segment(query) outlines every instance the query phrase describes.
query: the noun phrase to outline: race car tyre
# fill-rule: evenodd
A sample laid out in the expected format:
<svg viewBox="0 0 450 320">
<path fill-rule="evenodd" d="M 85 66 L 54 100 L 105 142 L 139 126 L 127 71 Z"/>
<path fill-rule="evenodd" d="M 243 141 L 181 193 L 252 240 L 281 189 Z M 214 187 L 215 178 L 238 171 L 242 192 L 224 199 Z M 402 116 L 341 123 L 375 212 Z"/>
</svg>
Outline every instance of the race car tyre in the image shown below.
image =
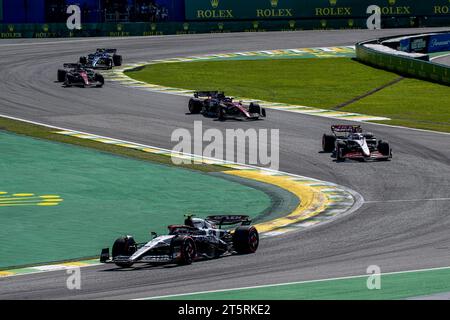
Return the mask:
<svg viewBox="0 0 450 320">
<path fill-rule="evenodd" d="M 60 82 L 64 82 L 66 77 L 67 71 L 62 69 L 59 69 L 57 73 L 57 81 Z"/>
<path fill-rule="evenodd" d="M 261 114 L 261 106 L 260 108 L 259 104 L 255 103 L 251 102 L 253 103 L 250 103 L 249 108 L 249 113 L 254 113 Z"/>
<path fill-rule="evenodd" d="M 248 254 L 256 252 L 259 245 L 259 236 L 258 232 L 254 226 L 241 226 L 237 228 L 233 234 L 233 246 L 235 251 L 240 254 Z"/>
<path fill-rule="evenodd" d="M 261 115 L 264 117 L 266 117 L 266 109 L 264 108 L 261 109 L 262 111 Z"/>
<path fill-rule="evenodd" d="M 385 156 L 389 156 L 390 154 L 390 146 L 388 142 L 379 140 L 377 148 L 380 153 Z"/>
<path fill-rule="evenodd" d="M 334 135 L 324 134 L 322 138 L 322 148 L 324 152 L 331 152 L 334 150 L 335 146 L 336 138 Z"/>
<path fill-rule="evenodd" d="M 219 107 L 218 112 L 218 120 L 221 121 L 225 121 L 224 109 L 221 107 Z"/>
<path fill-rule="evenodd" d="M 191 98 L 189 102 L 189 103 L 188 107 L 191 114 L 197 114 L 201 112 L 202 108 L 202 102 L 199 100 L 192 98 Z"/>
<path fill-rule="evenodd" d="M 100 83 L 96 85 L 96 87 L 101 88 L 104 84 L 104 79 L 103 75 L 96 73 L 94 77 L 94 81 L 98 82 Z"/>
<path fill-rule="evenodd" d="M 113 60 L 114 66 L 121 66 L 122 64 L 122 62 L 123 60 L 121 55 L 113 55 Z"/>
<path fill-rule="evenodd" d="M 79 63 L 85 65 L 87 64 L 87 57 L 80 57 L 79 59 Z"/>
<path fill-rule="evenodd" d="M 135 253 L 136 251 L 136 243 L 133 237 L 127 236 L 123 236 L 125 237 L 118 238 L 114 243 L 112 249 L 112 257 L 113 259 L 118 256 L 129 256 Z M 131 262 L 115 262 L 116 265 L 125 268 L 130 267 L 134 264 Z"/>
<path fill-rule="evenodd" d="M 69 74 L 66 73 L 64 81 L 64 84 L 62 84 L 66 87 L 70 87 L 71 86 L 70 77 L 69 79 Z"/>
<path fill-rule="evenodd" d="M 336 159 L 338 162 L 345 161 L 345 151 L 346 145 L 343 143 L 341 142 L 337 144 L 336 151 Z"/>
<path fill-rule="evenodd" d="M 181 237 L 176 237 L 172 242 L 172 248 L 175 247 L 179 247 L 180 253 L 180 258 L 177 262 L 177 264 L 182 265 L 188 265 L 192 263 L 196 257 L 197 253 L 195 243 L 191 237 L 187 236 L 179 236 Z"/>
</svg>

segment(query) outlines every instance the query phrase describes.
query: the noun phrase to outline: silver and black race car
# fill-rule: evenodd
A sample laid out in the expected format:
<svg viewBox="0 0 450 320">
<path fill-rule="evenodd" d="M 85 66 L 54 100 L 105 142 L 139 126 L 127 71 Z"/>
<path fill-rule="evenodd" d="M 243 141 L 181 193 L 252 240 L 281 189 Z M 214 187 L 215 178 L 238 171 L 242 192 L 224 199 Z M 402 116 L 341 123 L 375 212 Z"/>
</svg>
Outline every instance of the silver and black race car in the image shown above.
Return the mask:
<svg viewBox="0 0 450 320">
<path fill-rule="evenodd" d="M 322 137 L 322 146 L 323 152 L 331 152 L 333 157 L 338 161 L 345 161 L 346 159 L 359 160 L 387 160 L 392 158 L 392 149 L 387 141 L 377 140 L 373 134 L 369 132 L 363 132 L 361 126 L 357 125 L 333 125 L 331 128 L 332 134 L 324 134 Z"/>
<path fill-rule="evenodd" d="M 57 78 L 58 82 L 63 82 L 63 86 L 66 87 L 76 86 L 81 87 L 102 87 L 105 81 L 103 75 L 100 74 L 91 69 L 84 66 L 78 63 L 67 63 L 63 65 L 64 69 L 59 69 L 57 74 Z"/>
<path fill-rule="evenodd" d="M 138 262 L 152 265 L 167 264 L 174 264 L 185 265 L 201 259 L 212 259 L 233 254 L 247 254 L 256 252 L 259 244 L 259 234 L 255 227 L 250 225 L 249 217 L 241 215 L 224 215 L 210 216 L 205 219 L 198 218 L 188 215 L 182 225 L 168 225 L 169 234 L 158 236 L 152 232 L 152 239 L 145 243 L 136 243 L 132 236 L 124 236 L 117 239 L 113 245 L 111 255 L 108 247 L 101 250 L 100 263 L 113 263 L 120 267 L 130 267 Z M 224 225 L 242 224 L 233 230 L 221 229 Z"/>
<path fill-rule="evenodd" d="M 242 101 L 233 101 L 233 98 L 225 96 L 224 92 L 214 91 L 200 91 L 194 93 L 194 96 L 189 101 L 188 107 L 191 114 L 202 114 L 203 116 L 215 118 L 221 121 L 228 119 L 241 120 L 257 120 L 262 117 L 266 117 L 266 110 L 258 104 L 254 102 L 245 105 Z"/>
<path fill-rule="evenodd" d="M 117 49 L 97 49 L 96 52 L 87 56 L 80 57 L 79 62 L 83 65 L 89 68 L 96 69 L 111 69 L 115 66 L 122 66 L 122 56 L 117 54 Z"/>
</svg>

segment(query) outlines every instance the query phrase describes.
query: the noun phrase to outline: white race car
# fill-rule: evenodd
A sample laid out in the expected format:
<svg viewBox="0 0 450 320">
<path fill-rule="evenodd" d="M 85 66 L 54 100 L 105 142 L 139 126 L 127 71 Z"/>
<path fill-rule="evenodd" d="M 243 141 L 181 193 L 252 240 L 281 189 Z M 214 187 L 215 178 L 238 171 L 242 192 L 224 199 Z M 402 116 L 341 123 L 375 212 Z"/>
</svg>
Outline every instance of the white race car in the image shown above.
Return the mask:
<svg viewBox="0 0 450 320">
<path fill-rule="evenodd" d="M 376 139 L 373 133 L 363 132 L 361 127 L 358 125 L 333 125 L 331 128 L 332 134 L 324 134 L 322 138 L 322 148 L 324 152 L 331 152 L 333 157 L 335 157 L 337 161 L 345 161 L 345 159 L 362 160 L 387 160 L 392 158 L 392 151 L 388 142 Z"/>
</svg>

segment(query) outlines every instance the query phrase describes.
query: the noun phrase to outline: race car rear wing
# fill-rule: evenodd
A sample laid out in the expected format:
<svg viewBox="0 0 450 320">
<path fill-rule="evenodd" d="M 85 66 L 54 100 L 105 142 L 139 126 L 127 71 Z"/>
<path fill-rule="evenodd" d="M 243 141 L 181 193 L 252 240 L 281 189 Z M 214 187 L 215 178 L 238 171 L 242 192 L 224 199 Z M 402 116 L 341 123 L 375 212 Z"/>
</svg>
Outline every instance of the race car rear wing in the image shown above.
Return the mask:
<svg viewBox="0 0 450 320">
<path fill-rule="evenodd" d="M 220 229 L 222 225 L 231 225 L 235 224 L 242 223 L 242 225 L 249 225 L 251 222 L 249 216 L 245 215 L 216 215 L 214 216 L 210 216 L 206 217 L 206 220 L 208 220 L 217 224 L 219 224 L 218 225 Z"/>
<path fill-rule="evenodd" d="M 78 63 L 65 63 L 64 62 L 63 67 L 69 69 L 73 69 L 81 67 L 82 65 Z"/>
<path fill-rule="evenodd" d="M 194 92 L 194 98 L 205 97 L 223 98 L 226 96 L 225 95 L 223 91 L 198 91 Z"/>
<path fill-rule="evenodd" d="M 351 133 L 361 133 L 362 131 L 362 129 L 360 125 L 332 125 L 331 127 L 331 131 L 333 132 L 337 132 L 342 133 L 342 132 Z"/>
<path fill-rule="evenodd" d="M 117 49 L 109 49 L 103 48 L 99 48 L 95 51 L 98 53 L 108 53 L 115 54 L 117 51 Z"/>
</svg>

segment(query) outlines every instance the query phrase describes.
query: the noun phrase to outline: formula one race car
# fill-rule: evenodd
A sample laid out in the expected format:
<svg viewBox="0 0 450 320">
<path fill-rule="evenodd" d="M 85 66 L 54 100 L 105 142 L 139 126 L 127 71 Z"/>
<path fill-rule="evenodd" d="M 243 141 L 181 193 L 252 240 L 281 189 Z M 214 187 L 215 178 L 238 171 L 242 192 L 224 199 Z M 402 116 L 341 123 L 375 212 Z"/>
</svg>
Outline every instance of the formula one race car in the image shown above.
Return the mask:
<svg viewBox="0 0 450 320">
<path fill-rule="evenodd" d="M 363 132 L 361 126 L 357 125 L 333 125 L 331 128 L 332 134 L 324 134 L 322 138 L 322 148 L 324 152 L 331 152 L 333 157 L 338 161 L 345 161 L 345 159 L 362 160 L 387 160 L 392 158 L 392 151 L 388 142 L 380 140 L 377 140 L 373 134 L 368 132 Z"/>
<path fill-rule="evenodd" d="M 79 62 L 89 68 L 96 69 L 112 69 L 113 66 L 122 66 L 122 55 L 116 55 L 117 49 L 97 49 L 96 52 L 87 56 L 80 57 Z"/>
<path fill-rule="evenodd" d="M 63 65 L 65 69 L 59 69 L 57 76 L 58 82 L 63 82 L 63 86 L 68 87 L 74 86 L 87 87 L 102 87 L 104 84 L 104 77 L 100 74 L 89 68 L 87 68 L 80 64 L 76 63 L 68 63 Z"/>
<path fill-rule="evenodd" d="M 144 263 L 152 265 L 165 264 L 173 264 L 186 265 L 200 259 L 212 259 L 231 254 L 247 254 L 256 252 L 259 244 L 259 236 L 255 227 L 250 225 L 249 216 L 233 215 L 226 215 L 210 216 L 205 219 L 195 218 L 191 215 L 187 215 L 183 225 L 168 225 L 169 235 L 158 236 L 152 232 L 153 239 L 145 243 L 136 243 L 132 236 L 125 236 L 117 239 L 113 245 L 111 258 L 108 248 L 103 249 L 100 256 L 100 263 L 113 263 L 120 267 L 130 267 L 136 263 Z M 233 231 L 222 229 L 223 225 L 233 225 L 238 223 L 242 224 Z"/>
<path fill-rule="evenodd" d="M 266 117 L 266 113 L 265 109 L 259 106 L 259 104 L 252 102 L 247 105 L 241 101 L 237 102 L 233 101 L 233 98 L 225 96 L 223 92 L 215 91 L 204 91 L 202 92 L 195 92 L 194 97 L 190 99 L 188 107 L 191 114 L 201 114 L 207 117 L 211 117 L 216 118 L 221 121 L 228 119 L 243 120 L 257 120 L 262 117 Z"/>
</svg>

